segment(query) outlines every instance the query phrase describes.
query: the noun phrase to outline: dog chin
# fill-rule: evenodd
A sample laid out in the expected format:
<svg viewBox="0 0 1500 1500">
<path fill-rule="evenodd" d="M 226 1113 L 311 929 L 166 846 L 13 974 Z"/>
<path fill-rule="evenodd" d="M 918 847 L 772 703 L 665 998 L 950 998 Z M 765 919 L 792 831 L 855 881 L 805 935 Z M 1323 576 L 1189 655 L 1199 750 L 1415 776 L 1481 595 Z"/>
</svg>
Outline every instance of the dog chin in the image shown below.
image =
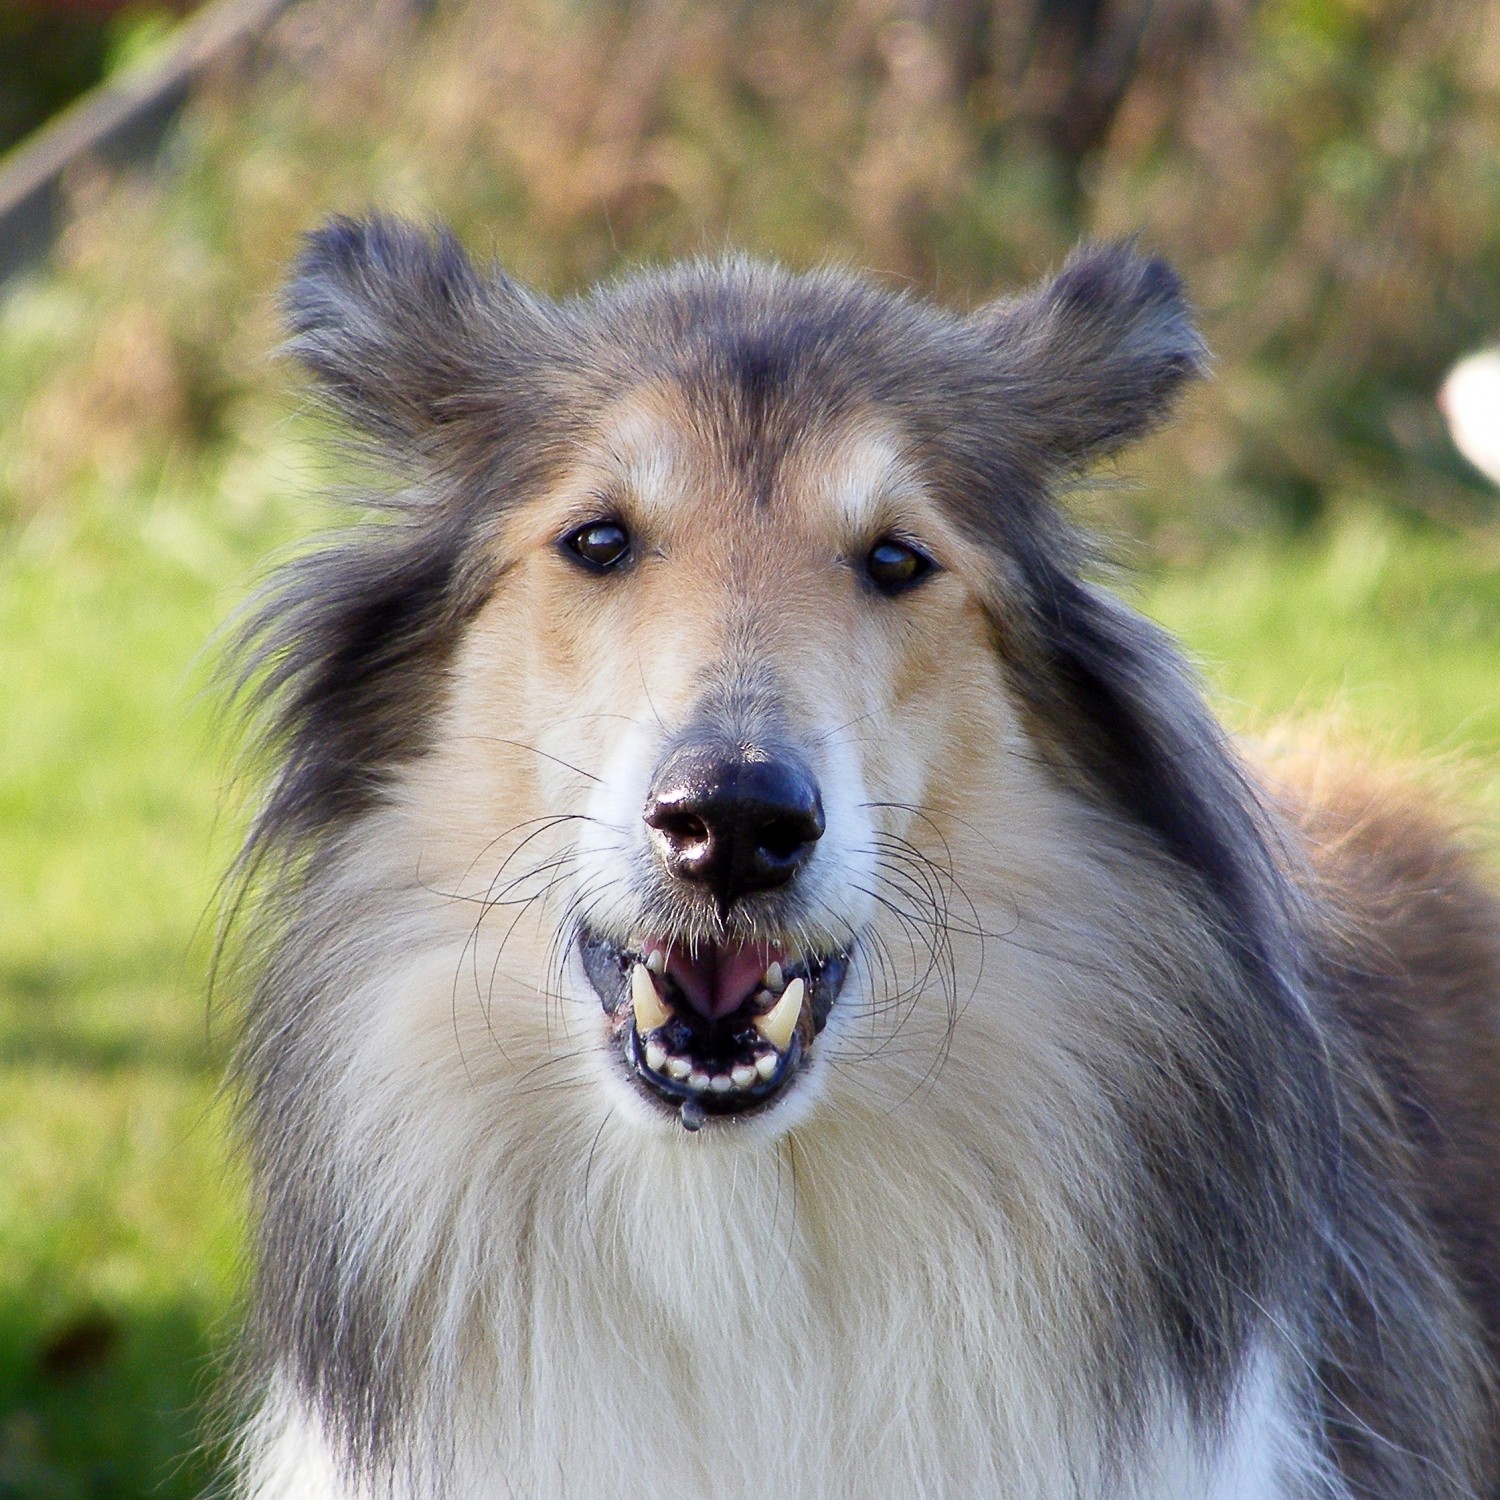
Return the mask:
<svg viewBox="0 0 1500 1500">
<path fill-rule="evenodd" d="M 689 1132 L 736 1130 L 774 1120 L 777 1133 L 804 1116 L 814 1100 L 824 1032 L 848 979 L 853 955 L 851 948 L 809 947 L 770 940 L 694 939 L 649 930 L 621 941 L 585 926 L 576 940 L 573 967 L 583 993 L 601 1005 L 605 1058 L 614 1082 L 625 1089 L 637 1117 L 676 1125 Z"/>
</svg>

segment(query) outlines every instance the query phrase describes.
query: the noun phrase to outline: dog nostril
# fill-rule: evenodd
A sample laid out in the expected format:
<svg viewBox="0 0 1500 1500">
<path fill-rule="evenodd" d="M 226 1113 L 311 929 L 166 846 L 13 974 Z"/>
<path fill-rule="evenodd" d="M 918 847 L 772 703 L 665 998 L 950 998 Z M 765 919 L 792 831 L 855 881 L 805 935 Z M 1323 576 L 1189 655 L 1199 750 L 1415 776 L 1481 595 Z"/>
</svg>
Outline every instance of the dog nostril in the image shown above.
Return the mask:
<svg viewBox="0 0 1500 1500">
<path fill-rule="evenodd" d="M 777 818 L 761 829 L 759 836 L 759 848 L 775 860 L 783 861 L 795 858 L 807 844 L 821 836 L 821 828 L 814 829 L 808 819 L 800 818 Z"/>
<path fill-rule="evenodd" d="M 711 837 L 709 827 L 700 817 L 685 813 L 663 813 L 653 820 L 648 818 L 648 822 L 673 845 L 683 847 L 700 846 L 708 843 Z"/>
</svg>

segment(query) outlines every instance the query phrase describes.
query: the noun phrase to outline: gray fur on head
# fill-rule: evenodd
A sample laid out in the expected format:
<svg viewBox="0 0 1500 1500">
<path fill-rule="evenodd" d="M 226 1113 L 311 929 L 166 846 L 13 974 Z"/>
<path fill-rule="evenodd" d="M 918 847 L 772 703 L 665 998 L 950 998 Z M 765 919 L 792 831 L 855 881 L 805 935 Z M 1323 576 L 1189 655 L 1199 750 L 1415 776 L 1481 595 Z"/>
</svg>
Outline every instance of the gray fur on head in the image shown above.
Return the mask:
<svg viewBox="0 0 1500 1500">
<path fill-rule="evenodd" d="M 255 832 L 261 850 L 368 803 L 387 767 L 416 752 L 444 653 L 489 586 L 476 562 L 476 539 L 553 472 L 579 422 L 636 381 L 668 376 L 713 390 L 726 375 L 755 397 L 758 427 L 743 440 L 764 461 L 791 423 L 813 422 L 867 402 L 891 408 L 952 474 L 948 498 L 960 525 L 1022 556 L 1044 532 L 1050 555 L 1078 550 L 1046 501 L 1052 483 L 1156 424 L 1204 356 L 1175 273 L 1123 242 L 1082 247 L 1050 283 L 962 318 L 833 273 L 800 277 L 742 260 L 649 274 L 559 305 L 525 290 L 497 269 L 477 270 L 452 235 L 377 216 L 335 219 L 308 238 L 284 294 L 291 355 L 308 367 L 337 413 L 408 486 L 368 495 L 388 524 L 358 528 L 288 568 L 247 624 L 247 678 L 256 677 L 283 767 Z"/>
<path fill-rule="evenodd" d="M 411 453 L 441 464 L 441 444 L 478 409 L 504 424 L 507 418 L 522 425 L 535 403 L 535 389 L 517 383 L 555 365 L 561 352 L 555 309 L 495 270 L 480 275 L 449 231 L 427 232 L 395 219 L 374 217 L 364 220 L 338 218 L 308 237 L 283 299 L 291 336 L 286 349 L 314 374 L 345 420 L 401 455 Z"/>
<path fill-rule="evenodd" d="M 1128 242 L 1086 244 L 1073 252 L 1058 275 L 1023 296 L 1001 300 L 975 313 L 973 322 L 1005 372 L 1008 418 L 1025 425 L 1026 437 L 1057 474 L 1073 471 L 1111 454 L 1161 421 L 1184 382 L 1203 371 L 1207 352 L 1185 300 L 1179 278 L 1166 261 L 1136 255 Z"/>
</svg>

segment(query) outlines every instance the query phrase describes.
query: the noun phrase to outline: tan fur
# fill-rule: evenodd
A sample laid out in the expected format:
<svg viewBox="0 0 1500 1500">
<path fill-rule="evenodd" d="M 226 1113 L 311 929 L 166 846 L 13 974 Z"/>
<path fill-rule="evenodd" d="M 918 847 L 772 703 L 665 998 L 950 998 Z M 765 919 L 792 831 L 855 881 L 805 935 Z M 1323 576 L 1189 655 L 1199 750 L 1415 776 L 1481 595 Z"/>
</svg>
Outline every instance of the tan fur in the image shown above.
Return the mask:
<svg viewBox="0 0 1500 1500">
<path fill-rule="evenodd" d="M 290 299 L 304 357 L 357 419 L 419 475 L 396 525 L 316 556 L 263 615 L 283 763 L 251 849 L 271 858 L 265 949 L 242 1065 L 261 1213 L 259 1417 L 245 1439 L 243 1491 L 254 1500 L 652 1500 L 665 1494 L 822 1500 L 1487 1500 L 1494 1488 L 1496 1042 L 1500 917 L 1451 841 L 1398 797 L 1282 790 L 1279 814 L 1262 806 L 1164 637 L 1078 575 L 1079 548 L 1044 499 L 1049 480 L 1148 426 L 1201 353 L 1170 271 L 1118 247 L 1082 252 L 1048 288 L 960 321 L 830 278 L 793 279 L 754 266 L 690 270 L 563 311 L 477 276 L 451 244 L 381 222 L 325 230 Z M 763 1099 L 700 1119 L 641 1075 L 629 1007 L 582 955 L 608 948 L 627 968 L 659 932 L 682 944 L 774 940 L 787 955 L 848 953 L 847 976 L 791 1080 Z M 716 908 L 669 868 L 644 830 L 653 776 L 705 724 L 740 756 L 793 755 L 817 784 L 826 824 L 793 881 Z M 871 549 L 905 536 L 937 565 L 905 593 L 877 589 Z M 629 532 L 629 566 L 584 568 L 568 539 L 599 520 Z"/>
</svg>

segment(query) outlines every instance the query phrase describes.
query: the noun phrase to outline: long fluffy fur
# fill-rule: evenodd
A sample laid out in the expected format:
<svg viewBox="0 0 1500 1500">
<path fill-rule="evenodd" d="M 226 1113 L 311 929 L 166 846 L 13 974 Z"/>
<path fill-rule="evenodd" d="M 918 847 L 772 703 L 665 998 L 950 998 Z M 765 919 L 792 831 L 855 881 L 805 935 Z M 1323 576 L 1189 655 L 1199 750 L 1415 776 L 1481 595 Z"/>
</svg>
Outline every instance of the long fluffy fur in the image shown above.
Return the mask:
<svg viewBox="0 0 1500 1500">
<path fill-rule="evenodd" d="M 273 769 L 244 863 L 258 887 L 248 963 L 255 976 L 239 1070 L 257 1196 L 259 1265 L 244 1487 L 255 1499 L 740 1494 L 1431 1500 L 1494 1495 L 1500 918 L 1461 858 L 1439 838 L 1413 869 L 1367 855 L 1384 815 L 1270 806 L 1234 755 L 1171 641 L 1083 577 L 1084 550 L 1048 498 L 1057 482 L 1153 426 L 1204 356 L 1173 273 L 1123 246 L 1085 247 L 1043 288 L 962 318 L 833 274 L 799 278 L 741 261 L 651 274 L 558 306 L 472 267 L 451 240 L 379 220 L 335 223 L 312 240 L 287 294 L 294 352 L 399 478 L 382 514 L 293 566 L 251 619 L 246 651 Z M 634 910 L 620 876 L 631 830 L 598 799 L 628 757 L 571 702 L 517 721 L 558 622 L 506 614 L 526 518 L 573 474 L 583 442 L 639 390 L 670 391 L 676 422 L 738 496 L 740 528 L 774 539 L 810 438 L 882 424 L 950 546 L 979 642 L 953 686 L 975 728 L 930 729 L 911 765 L 836 721 L 812 742 L 828 782 L 921 783 L 917 797 L 865 798 L 845 877 L 871 915 L 861 971 L 782 1125 L 693 1136 L 632 1115 L 603 1074 L 597 1018 L 567 958 L 581 914 Z M 774 620 L 746 605 L 704 703 L 772 702 Z M 674 710 L 647 693 L 615 740 L 660 745 Z M 796 918 L 811 932 L 838 916 L 825 873 Z M 593 658 L 571 664 L 579 704 L 610 703 Z M 1424 901 L 1447 927 L 1440 954 L 1409 913 Z M 790 676 L 823 674 L 838 692 L 837 664 L 810 657 Z"/>
</svg>

